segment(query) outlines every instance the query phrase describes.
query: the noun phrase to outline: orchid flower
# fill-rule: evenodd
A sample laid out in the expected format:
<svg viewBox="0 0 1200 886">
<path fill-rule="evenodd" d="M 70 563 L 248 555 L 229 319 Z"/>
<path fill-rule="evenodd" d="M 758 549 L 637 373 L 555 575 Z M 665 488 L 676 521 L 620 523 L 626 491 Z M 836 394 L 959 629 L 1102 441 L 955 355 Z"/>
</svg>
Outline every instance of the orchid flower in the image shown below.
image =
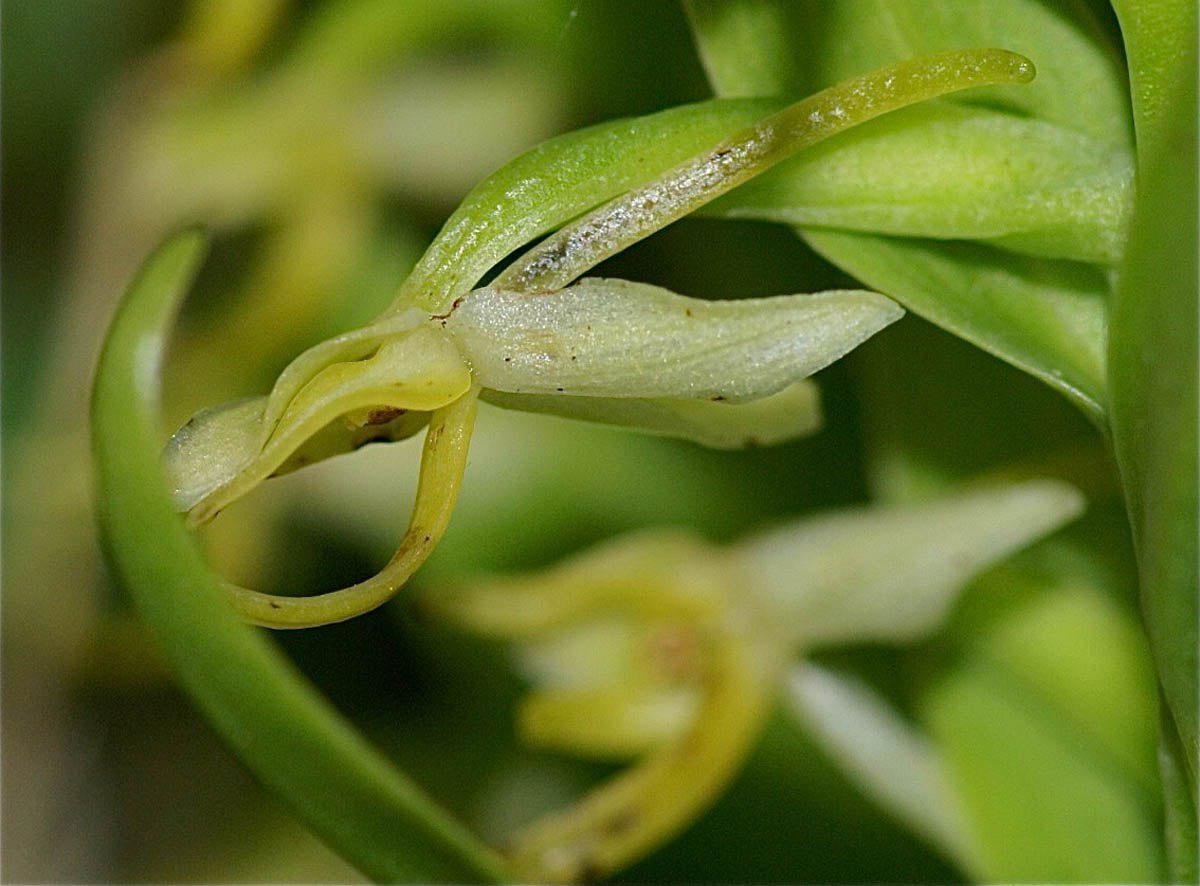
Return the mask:
<svg viewBox="0 0 1200 886">
<path fill-rule="evenodd" d="M 315 345 L 286 367 L 269 395 L 202 411 L 174 436 L 164 457 L 178 506 L 194 526 L 204 523 L 266 479 L 372 441 L 405 439 L 428 424 L 412 520 L 396 554 L 379 574 L 352 587 L 309 598 L 277 597 L 230 585 L 234 605 L 245 618 L 270 627 L 307 627 L 351 618 L 388 601 L 427 558 L 448 524 L 462 476 L 478 397 L 512 408 L 588 419 L 725 447 L 784 440 L 815 427 L 816 398 L 807 379 L 903 314 L 891 300 L 869 291 L 840 291 L 729 302 L 695 300 L 632 281 L 578 278 L 604 260 L 800 150 L 883 113 L 973 86 L 1031 81 L 1034 67 L 1025 57 L 1000 50 L 961 50 L 894 64 L 835 86 L 768 116 L 717 145 L 645 181 L 592 182 L 576 201 L 538 197 L 541 179 L 532 177 L 501 189 L 489 178 L 477 190 L 487 206 L 471 201 L 452 217 L 388 309 L 373 323 Z M 478 289 L 471 289 L 496 261 L 534 237 L 570 221 Z M 522 227 L 499 229 L 506 207 L 523 201 L 532 207 Z M 543 179 L 582 174 L 569 156 L 556 167 L 538 169 Z"/>
<path fill-rule="evenodd" d="M 628 865 L 677 833 L 711 803 L 744 761 L 780 692 L 802 698 L 814 709 L 828 697 L 818 671 L 797 666 L 796 660 L 814 648 L 859 641 L 908 642 L 930 633 L 942 622 L 960 590 L 976 574 L 1080 514 L 1084 500 L 1075 489 L 1057 480 L 1034 480 L 965 491 L 938 500 L 892 507 L 868 507 L 803 519 L 722 548 L 680 531 L 655 529 L 616 539 L 541 573 L 483 580 L 448 596 L 430 597 L 431 611 L 479 633 L 514 641 L 516 660 L 534 688 L 519 705 L 517 731 L 531 745 L 593 758 L 638 761 L 564 810 L 554 812 L 515 833 L 509 849 L 517 871 L 531 882 L 567 882 L 602 877 Z M 937 779 L 918 740 L 896 743 L 887 738 L 865 764 L 877 769 L 881 750 L 900 762 L 920 789 L 936 792 Z M 941 845 L 957 850 L 966 840 L 940 800 L 921 810 L 917 823 Z M 918 795 L 900 774 L 891 780 L 892 805 L 907 808 Z M 838 689 L 836 705 L 874 723 L 881 715 L 854 707 Z M 836 718 L 824 717 L 825 729 L 837 730 Z M 898 733 L 886 723 L 875 732 Z"/>
</svg>

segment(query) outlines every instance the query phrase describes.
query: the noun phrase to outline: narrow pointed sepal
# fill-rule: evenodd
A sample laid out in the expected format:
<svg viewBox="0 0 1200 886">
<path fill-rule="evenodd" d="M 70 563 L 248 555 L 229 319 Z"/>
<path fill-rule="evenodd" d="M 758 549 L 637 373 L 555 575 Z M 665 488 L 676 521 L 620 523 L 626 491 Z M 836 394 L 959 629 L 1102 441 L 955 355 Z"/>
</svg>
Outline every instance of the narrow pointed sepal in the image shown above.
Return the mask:
<svg viewBox="0 0 1200 886">
<path fill-rule="evenodd" d="M 1081 513 L 1085 503 L 1079 491 L 1061 481 L 1044 479 L 963 492 L 933 501 L 882 508 L 855 509 L 804 520 L 746 541 L 733 554 L 754 594 L 746 600 L 766 615 L 766 624 L 794 645 L 805 646 L 852 641 L 907 641 L 936 628 L 965 584 L 980 571 L 1057 529 Z"/>
<path fill-rule="evenodd" d="M 652 285 L 593 277 L 550 295 L 487 289 L 477 290 L 445 322 L 470 362 L 479 384 L 486 388 L 514 394 L 563 394 L 588 397 L 752 400 L 770 395 L 828 365 L 904 314 L 902 309 L 884 296 L 866 291 L 841 291 L 730 301 L 711 301 L 684 297 Z"/>
</svg>

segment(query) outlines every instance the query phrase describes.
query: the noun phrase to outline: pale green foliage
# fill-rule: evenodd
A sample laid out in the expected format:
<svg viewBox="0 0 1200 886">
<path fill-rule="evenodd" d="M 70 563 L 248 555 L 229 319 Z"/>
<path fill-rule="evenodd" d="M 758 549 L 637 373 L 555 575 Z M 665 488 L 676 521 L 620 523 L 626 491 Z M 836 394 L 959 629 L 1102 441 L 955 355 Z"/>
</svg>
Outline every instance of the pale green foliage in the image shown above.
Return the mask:
<svg viewBox="0 0 1200 886">
<path fill-rule="evenodd" d="M 1160 1 L 1116 4 L 1130 57 L 1138 138 L 1140 190 L 1126 262 L 1121 268 L 1113 307 L 1109 346 L 1113 441 L 1126 493 L 1141 581 L 1142 607 L 1169 716 L 1163 716 L 1162 752 L 1174 875 L 1187 879 L 1196 879 L 1196 778 L 1200 739 L 1197 724 L 1198 569 L 1197 430 L 1197 13 L 1195 3 Z"/>
<path fill-rule="evenodd" d="M 772 174 L 776 186 L 756 181 L 744 203 L 733 193 L 725 209 L 735 216 L 797 221 L 815 249 L 859 279 L 902 302 L 907 308 L 1030 372 L 1068 395 L 1099 421 L 1105 408 L 1103 356 L 1106 279 L 1073 263 L 1014 261 L 1012 251 L 1110 264 L 1120 256 L 1131 189 L 1132 147 L 1129 106 L 1118 49 L 1082 3 L 1056 7 L 1032 0 L 1011 3 L 865 0 L 834 4 L 764 0 L 712 3 L 699 0 L 689 5 L 701 55 L 719 96 L 784 95 L 805 92 L 813 82 L 842 77 L 899 57 L 962 45 L 1002 45 L 1027 55 L 1038 68 L 1038 78 L 1027 90 L 999 87 L 943 100 L 946 107 L 909 112 L 914 121 L 937 114 L 940 134 L 915 153 L 904 118 L 873 122 L 846 136 L 849 171 L 864 176 L 860 183 L 835 192 L 841 159 L 804 158 Z M 967 249 L 941 240 L 982 238 L 995 244 Z M 888 237 L 850 236 L 851 231 L 868 231 Z M 990 176 L 992 187 L 970 190 Z"/>
</svg>

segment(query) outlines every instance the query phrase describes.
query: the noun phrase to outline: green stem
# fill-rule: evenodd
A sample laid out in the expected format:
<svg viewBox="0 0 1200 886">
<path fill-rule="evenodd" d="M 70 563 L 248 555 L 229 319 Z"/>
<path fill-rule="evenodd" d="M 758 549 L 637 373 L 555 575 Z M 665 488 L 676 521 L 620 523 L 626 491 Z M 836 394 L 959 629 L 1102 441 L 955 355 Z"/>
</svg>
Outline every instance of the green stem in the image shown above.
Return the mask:
<svg viewBox="0 0 1200 886">
<path fill-rule="evenodd" d="M 158 371 L 170 324 L 205 249 L 205 236 L 193 230 L 171 238 L 151 256 L 128 291 L 109 332 L 99 366 L 92 399 L 93 443 L 99 482 L 99 517 L 114 570 L 132 597 L 139 614 L 155 634 L 183 686 L 216 729 L 263 782 L 285 800 L 320 837 L 369 876 L 380 881 L 497 881 L 507 878 L 502 862 L 401 773 L 324 700 L 263 634 L 239 621 L 218 578 L 208 570 L 197 547 L 173 510 L 160 467 L 157 428 Z"/>
</svg>

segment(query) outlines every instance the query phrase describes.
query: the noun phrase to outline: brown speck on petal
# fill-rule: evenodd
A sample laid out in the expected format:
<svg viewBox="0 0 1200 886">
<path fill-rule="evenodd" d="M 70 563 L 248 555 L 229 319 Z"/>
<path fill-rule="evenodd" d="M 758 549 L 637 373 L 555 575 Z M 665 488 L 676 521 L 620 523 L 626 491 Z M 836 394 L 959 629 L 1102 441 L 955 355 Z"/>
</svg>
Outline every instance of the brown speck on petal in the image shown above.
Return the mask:
<svg viewBox="0 0 1200 886">
<path fill-rule="evenodd" d="M 368 413 L 366 423 L 368 425 L 374 425 L 385 424 L 406 413 L 407 410 L 394 407 L 381 407 L 383 408 L 373 409 Z"/>
</svg>

